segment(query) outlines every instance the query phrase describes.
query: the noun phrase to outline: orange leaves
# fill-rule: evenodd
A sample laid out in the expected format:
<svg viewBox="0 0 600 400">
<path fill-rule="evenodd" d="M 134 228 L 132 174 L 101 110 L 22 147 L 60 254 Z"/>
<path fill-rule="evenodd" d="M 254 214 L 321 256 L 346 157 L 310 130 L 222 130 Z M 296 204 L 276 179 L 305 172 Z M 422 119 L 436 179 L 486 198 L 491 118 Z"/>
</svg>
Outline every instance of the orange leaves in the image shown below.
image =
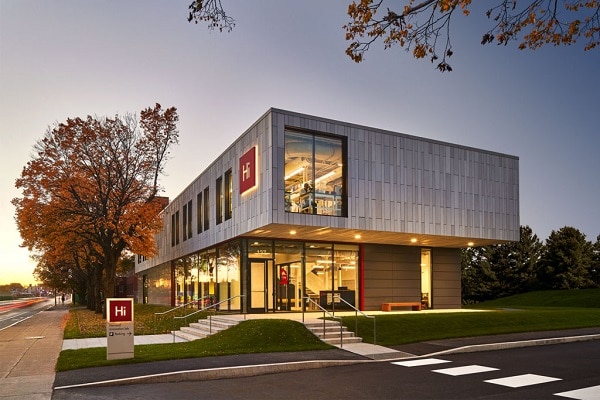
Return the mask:
<svg viewBox="0 0 600 400">
<path fill-rule="evenodd" d="M 35 156 L 28 162 L 16 184 L 24 196 L 13 200 L 16 207 L 16 220 L 25 245 L 43 255 L 53 255 L 51 260 L 70 260 L 79 249 L 84 249 L 88 260 L 94 259 L 101 263 L 109 275 L 114 272 L 115 264 L 122 251 L 126 249 L 147 255 L 155 253 L 154 235 L 162 227 L 158 216 L 161 208 L 156 199 L 159 175 L 163 172 L 169 149 L 179 141 L 176 126 L 178 119 L 176 108 L 163 109 L 158 104 L 141 112 L 141 131 L 134 116 L 130 115 L 102 118 L 70 119 L 49 129 L 44 138 L 34 146 Z"/>
<path fill-rule="evenodd" d="M 472 0 L 406 0 L 403 4 L 387 3 L 396 7 L 396 11 L 386 7 L 385 0 L 354 0 L 347 9 L 351 22 L 345 25 L 346 39 L 351 42 L 345 51 L 355 62 L 360 62 L 373 43 L 381 39 L 385 50 L 395 44 L 406 49 L 417 59 L 429 57 L 432 62 L 439 62 L 436 67 L 441 71 L 452 71 L 446 60 L 451 54 L 450 21 L 456 10 L 467 16 L 471 15 L 470 8 Z M 491 7 L 485 14 L 492 23 L 491 29 L 482 36 L 481 44 L 487 44 L 495 41 L 499 44 L 507 45 L 520 38 L 519 48 L 535 49 L 545 44 L 562 45 L 570 45 L 583 38 L 587 41 L 583 50 L 589 50 L 600 46 L 600 0 L 533 0 L 517 2 L 513 0 L 491 0 Z"/>
<path fill-rule="evenodd" d="M 546 44 L 551 44 L 555 46 L 573 44 L 583 37 L 589 40 L 583 50 L 589 50 L 599 43 L 600 39 L 600 0 L 576 0 L 572 2 L 553 0 L 543 0 L 531 1 L 522 9 L 516 9 L 516 5 L 510 8 L 502 7 L 508 3 L 504 0 L 500 5 L 491 9 L 487 13 L 488 17 L 498 22 L 495 28 L 484 35 L 483 43 L 489 43 L 490 34 L 494 33 L 499 43 L 506 45 L 518 38 L 522 33 L 523 39 L 518 45 L 519 49 L 536 49 Z"/>
<path fill-rule="evenodd" d="M 360 0 L 360 2 L 355 1 L 348 7 L 348 14 L 352 21 L 344 26 L 346 33 L 346 39 L 351 42 L 345 51 L 355 62 L 361 62 L 370 45 L 381 38 L 385 49 L 395 45 L 406 48 L 407 51 L 411 51 L 413 56 L 418 59 L 430 56 L 432 62 L 437 61 L 436 48 L 437 40 L 444 30 L 454 10 L 458 8 L 466 15 L 470 14 L 468 8 L 472 0 L 426 0 L 416 3 L 412 0 L 406 2 L 400 9 L 403 13 L 398 13 L 388 8 L 386 13 L 381 17 L 377 17 L 384 1 Z M 451 71 L 450 67 L 445 60 L 449 55 L 450 44 L 447 40 L 442 53 L 442 60 L 438 65 L 438 69 L 445 71 Z"/>
<path fill-rule="evenodd" d="M 427 46 L 426 46 L 422 44 L 419 44 L 414 47 L 413 52 L 414 57 L 418 59 L 420 58 L 424 58 L 426 56 L 427 52 Z"/>
</svg>

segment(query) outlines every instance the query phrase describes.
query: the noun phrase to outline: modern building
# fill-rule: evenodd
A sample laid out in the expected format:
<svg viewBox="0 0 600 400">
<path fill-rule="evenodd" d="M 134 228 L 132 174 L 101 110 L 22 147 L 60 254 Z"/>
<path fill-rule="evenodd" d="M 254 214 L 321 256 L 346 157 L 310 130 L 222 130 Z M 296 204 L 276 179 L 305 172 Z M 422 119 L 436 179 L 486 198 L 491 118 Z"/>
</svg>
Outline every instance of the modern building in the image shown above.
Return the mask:
<svg viewBox="0 0 600 400">
<path fill-rule="evenodd" d="M 318 306 L 344 308 L 347 302 L 363 310 L 379 310 L 384 302 L 422 302 L 426 307 L 438 309 L 461 308 L 461 248 L 519 241 L 519 161 L 517 157 L 278 109 L 271 108 L 163 210 L 163 230 L 157 235 L 158 255 L 149 259 L 137 258 L 136 269 L 140 288 L 138 301 L 145 303 L 176 305 L 198 300 L 207 301 L 230 300 L 222 304 L 226 309 L 256 313 L 313 309 Z"/>
</svg>

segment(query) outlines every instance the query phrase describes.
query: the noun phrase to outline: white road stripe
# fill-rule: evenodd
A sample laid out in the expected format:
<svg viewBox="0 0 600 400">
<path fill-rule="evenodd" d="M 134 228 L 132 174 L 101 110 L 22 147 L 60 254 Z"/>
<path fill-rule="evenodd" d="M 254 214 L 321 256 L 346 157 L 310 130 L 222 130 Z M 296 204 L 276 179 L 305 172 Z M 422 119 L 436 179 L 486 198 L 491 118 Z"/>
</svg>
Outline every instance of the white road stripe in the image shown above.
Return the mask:
<svg viewBox="0 0 600 400">
<path fill-rule="evenodd" d="M 514 388 L 527 386 L 544 383 L 561 380 L 560 378 L 556 378 L 538 375 L 532 374 L 525 374 L 503 378 L 489 380 L 483 381 L 485 382 Z"/>
<path fill-rule="evenodd" d="M 477 365 L 470 365 L 468 366 L 464 366 L 460 367 L 448 368 L 435 370 L 431 371 L 434 372 L 453 376 L 457 376 L 464 375 L 480 373 L 499 370 L 498 368 L 488 367 Z"/>
<path fill-rule="evenodd" d="M 446 363 L 452 362 L 451 361 L 439 359 L 431 358 L 427 358 L 425 359 L 418 359 L 405 361 L 393 362 L 391 364 L 407 367 L 425 366 Z"/>
<path fill-rule="evenodd" d="M 594 386 L 590 387 L 571 391 L 566 392 L 556 393 L 554 394 L 557 396 L 565 397 L 578 400 L 596 400 L 600 399 L 600 386 Z"/>
</svg>

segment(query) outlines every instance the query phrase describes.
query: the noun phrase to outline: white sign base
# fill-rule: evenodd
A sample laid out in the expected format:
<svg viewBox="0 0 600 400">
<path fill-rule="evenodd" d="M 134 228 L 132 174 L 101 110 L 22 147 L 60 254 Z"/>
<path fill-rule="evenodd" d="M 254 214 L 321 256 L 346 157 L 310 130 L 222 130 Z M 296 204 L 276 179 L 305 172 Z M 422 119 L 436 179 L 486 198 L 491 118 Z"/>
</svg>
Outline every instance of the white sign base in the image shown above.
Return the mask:
<svg viewBox="0 0 600 400">
<path fill-rule="evenodd" d="M 107 360 L 134 358 L 134 329 L 133 322 L 121 322 L 115 323 L 107 322 Z"/>
</svg>

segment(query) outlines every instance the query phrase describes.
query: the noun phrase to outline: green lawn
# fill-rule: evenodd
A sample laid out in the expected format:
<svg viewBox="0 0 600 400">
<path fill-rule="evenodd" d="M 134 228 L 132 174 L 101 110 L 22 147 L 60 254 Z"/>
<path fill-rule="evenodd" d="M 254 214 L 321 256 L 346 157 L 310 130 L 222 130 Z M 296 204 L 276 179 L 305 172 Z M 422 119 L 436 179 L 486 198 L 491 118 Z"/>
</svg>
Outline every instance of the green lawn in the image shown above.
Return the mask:
<svg viewBox="0 0 600 400">
<path fill-rule="evenodd" d="M 377 316 L 377 344 L 390 346 L 432 340 L 463 337 L 480 336 L 509 333 L 583 328 L 600 326 L 600 289 L 587 289 L 585 290 L 566 290 L 538 291 L 499 299 L 465 307 L 474 310 L 483 310 L 479 312 L 464 312 L 435 314 L 413 313 L 398 315 L 385 315 Z M 363 317 L 359 319 L 358 334 L 366 342 L 373 343 L 373 321 Z M 345 325 L 354 331 L 355 323 L 354 317 L 346 317 L 342 319 Z"/>
<path fill-rule="evenodd" d="M 441 339 L 510 333 L 592 327 L 600 327 L 600 289 L 587 290 L 534 292 L 479 304 L 467 307 L 480 312 L 414 313 L 379 315 L 376 318 L 377 344 L 387 346 Z M 61 351 L 57 366 L 58 371 L 96 366 L 155 361 L 160 360 L 248 353 L 298 351 L 325 349 L 332 347 L 321 342 L 300 323 L 287 320 L 246 320 L 235 327 L 205 339 L 184 343 L 135 346 L 134 359 L 106 361 L 106 348 Z M 96 337 L 106 335 L 105 321 L 95 314 L 86 310 L 72 310 L 65 331 L 65 338 L 78 337 Z M 154 313 L 166 309 L 155 306 L 135 305 L 136 334 L 154 332 Z M 358 335 L 366 342 L 373 343 L 373 321 L 364 317 L 358 317 Z M 168 332 L 171 328 L 172 317 L 159 322 L 159 332 Z M 351 330 L 355 330 L 355 317 L 343 317 L 343 323 Z"/>
<path fill-rule="evenodd" d="M 74 350 L 65 350 L 61 352 L 56 367 L 58 371 L 101 366 L 149 362 L 153 361 L 237 354 L 300 351 L 331 349 L 333 347 L 321 341 L 311 333 L 299 322 L 287 320 L 247 320 L 227 330 L 203 339 L 190 342 L 167 344 L 134 346 L 134 359 L 116 360 L 106 361 L 106 347 Z"/>
<path fill-rule="evenodd" d="M 174 316 L 183 316 L 197 311 L 197 309 L 192 308 L 176 310 L 167 314 L 158 314 L 172 309 L 171 307 L 154 305 L 134 304 L 134 330 L 136 335 L 158 334 L 163 333 L 169 333 L 173 330 L 177 330 L 181 326 L 186 324 L 184 319 L 175 319 Z M 106 320 L 102 318 L 102 314 L 96 313 L 83 307 L 77 307 L 70 310 L 69 317 L 64 332 L 64 339 L 71 339 L 95 337 L 102 337 L 106 336 Z M 197 313 L 186 322 L 189 323 L 202 318 L 206 318 L 206 313 Z"/>
</svg>

